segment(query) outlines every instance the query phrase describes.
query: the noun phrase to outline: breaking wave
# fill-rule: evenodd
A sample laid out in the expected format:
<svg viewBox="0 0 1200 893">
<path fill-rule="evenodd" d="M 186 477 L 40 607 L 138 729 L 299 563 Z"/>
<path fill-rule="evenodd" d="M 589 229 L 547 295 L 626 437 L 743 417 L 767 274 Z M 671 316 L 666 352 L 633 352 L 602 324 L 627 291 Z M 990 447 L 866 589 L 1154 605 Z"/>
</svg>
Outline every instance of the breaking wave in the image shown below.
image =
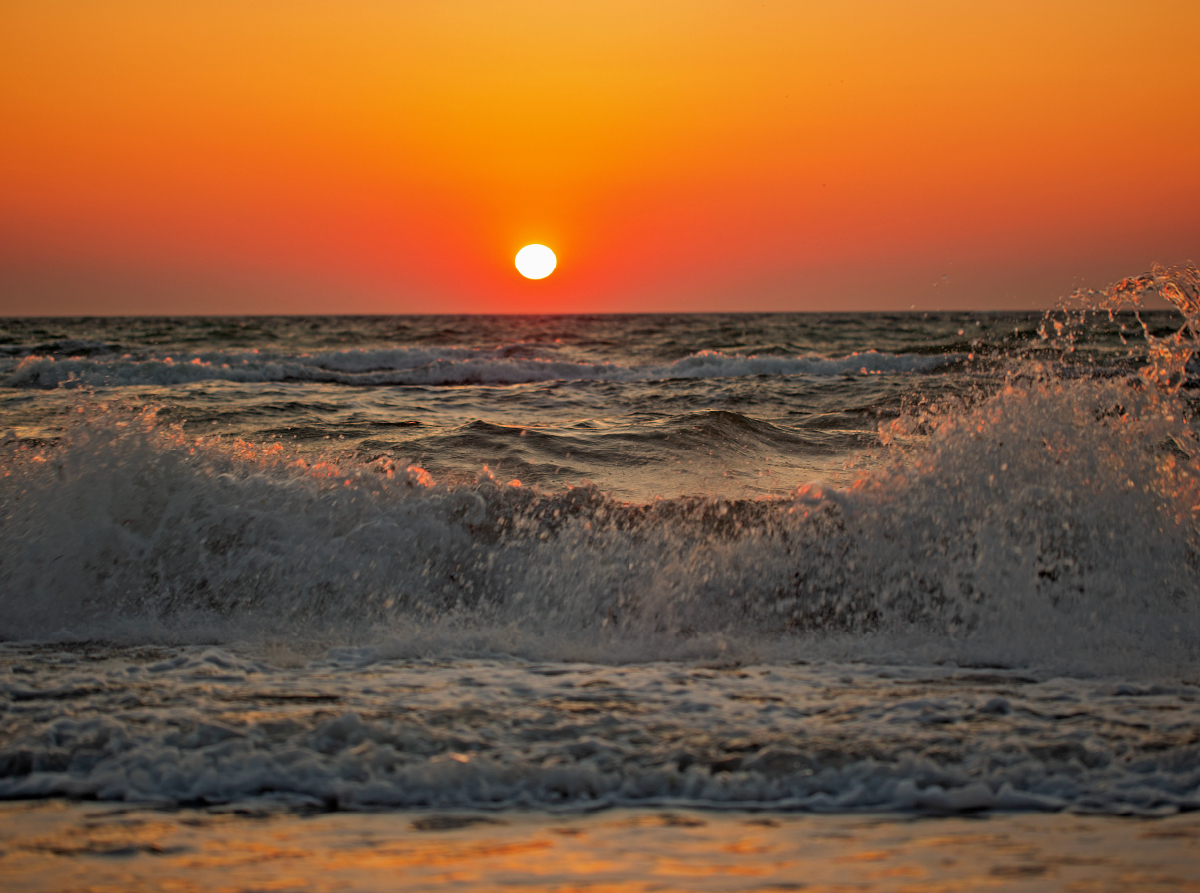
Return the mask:
<svg viewBox="0 0 1200 893">
<path fill-rule="evenodd" d="M 571 810 L 646 804 L 726 809 L 952 813 L 996 809 L 1155 815 L 1200 808 L 1196 674 L 1200 667 L 1200 451 L 1189 372 L 1200 322 L 1200 274 L 1157 270 L 1047 316 L 1037 345 L 994 361 L 987 376 L 914 392 L 878 423 L 878 452 L 836 485 L 815 481 L 781 497 L 620 499 L 589 485 L 543 491 L 482 468 L 473 480 L 440 479 L 416 465 L 187 433 L 164 412 L 105 402 L 85 389 L 56 400 L 38 439 L 2 434 L 0 439 L 0 707 L 0 798 L 59 797 L 150 802 L 163 806 L 261 802 L 301 810 L 409 807 Z M 747 415 L 698 405 L 668 422 L 705 449 L 729 440 L 789 442 L 799 435 Z M 384 351 L 393 374 L 486 362 L 507 368 L 544 359 Z M 1120 312 L 1128 354 L 1099 364 L 1076 351 L 1097 317 Z M 657 370 L 761 369 L 768 359 L 699 353 Z M 1169 330 L 1138 325 L 1149 297 L 1168 299 L 1184 320 Z M 378 375 L 379 358 L 353 351 L 323 356 L 344 375 Z M 904 366 L 915 358 L 862 353 L 821 368 Z"/>
<path fill-rule="evenodd" d="M 783 500 L 674 499 L 624 504 L 588 486 L 546 494 L 481 474 L 475 485 L 441 486 L 418 468 L 306 461 L 273 447 L 192 438 L 143 416 L 85 408 L 55 446 L 38 448 L 12 439 L 3 448 L 0 634 L 9 639 L 108 635 L 140 641 L 230 641 L 283 634 L 333 643 L 400 642 L 427 655 L 502 651 L 562 659 L 623 660 L 726 653 L 727 649 L 800 654 L 816 640 L 836 639 L 848 649 L 927 648 L 970 661 L 1106 668 L 1195 662 L 1198 637 L 1196 516 L 1200 508 L 1200 447 L 1178 400 L 1125 381 L 1066 381 L 1050 376 L 1011 381 L 999 393 L 937 427 L 904 461 L 840 489 L 810 486 Z"/>
<path fill-rule="evenodd" d="M 917 407 L 880 429 L 893 458 L 842 487 L 812 484 L 783 499 L 674 498 L 627 504 L 587 485 L 550 493 L 494 479 L 485 468 L 473 484 L 437 483 L 421 469 L 335 458 L 315 462 L 274 446 L 191 437 L 144 412 L 138 415 L 80 402 L 56 444 L 39 446 L 10 437 L 3 447 L 0 632 L 7 638 L 97 634 L 213 642 L 280 631 L 343 643 L 408 640 L 431 653 L 488 650 L 604 660 L 711 653 L 731 647 L 794 653 L 834 640 L 851 651 L 914 642 L 971 660 L 1129 667 L 1148 661 L 1189 664 L 1198 658 L 1200 448 L 1184 386 L 1198 308 L 1194 271 L 1158 273 L 1090 299 L 1102 311 L 1160 293 L 1184 313 L 1184 325 L 1168 339 L 1151 337 L 1148 365 L 1124 375 L 1080 376 L 1043 361 L 1014 362 L 1001 386 L 985 395 Z M 920 360 L 873 354 L 837 361 L 776 360 L 701 354 L 668 366 L 671 374 L 774 368 L 846 368 L 854 363 L 908 369 Z M 382 362 L 352 353 L 336 355 L 344 368 L 370 368 Z M 393 366 L 430 359 L 388 351 Z"/>
</svg>

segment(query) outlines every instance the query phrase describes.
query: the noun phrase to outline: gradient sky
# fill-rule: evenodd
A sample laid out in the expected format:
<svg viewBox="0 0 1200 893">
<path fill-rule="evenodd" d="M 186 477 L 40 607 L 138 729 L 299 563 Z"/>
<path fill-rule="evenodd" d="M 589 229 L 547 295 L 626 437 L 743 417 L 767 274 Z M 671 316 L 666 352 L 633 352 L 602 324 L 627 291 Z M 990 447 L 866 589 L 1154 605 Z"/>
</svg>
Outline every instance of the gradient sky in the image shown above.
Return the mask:
<svg viewBox="0 0 1200 893">
<path fill-rule="evenodd" d="M 7 0 L 0 8 L 0 314 L 563 312 L 1047 307 L 1077 284 L 1100 285 L 1159 263 L 1200 260 L 1200 2 L 946 1 L 942 2 L 689 0 L 207 0 L 193 3 L 67 0 Z M 526 282 L 512 268 L 516 249 L 536 240 L 558 252 L 559 269 L 545 281 Z"/>
</svg>

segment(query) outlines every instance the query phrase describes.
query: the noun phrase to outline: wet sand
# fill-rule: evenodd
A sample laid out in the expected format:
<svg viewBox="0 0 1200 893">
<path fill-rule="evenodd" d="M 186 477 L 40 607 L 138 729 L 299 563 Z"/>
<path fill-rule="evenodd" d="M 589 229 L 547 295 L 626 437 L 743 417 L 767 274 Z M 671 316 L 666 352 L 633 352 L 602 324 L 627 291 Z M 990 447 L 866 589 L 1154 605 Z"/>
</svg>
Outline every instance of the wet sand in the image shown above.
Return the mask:
<svg viewBox="0 0 1200 893">
<path fill-rule="evenodd" d="M 832 816 L 617 809 L 591 814 L 440 812 L 326 813 L 303 816 L 245 804 L 222 809 L 158 811 L 143 807 L 41 801 L 0 804 L 0 870 L 6 891 L 370 891 L 743 891 L 1140 890 L 1200 891 L 1200 813 L 1152 819 L 1104 816 L 1023 814 L 972 817 Z"/>
</svg>

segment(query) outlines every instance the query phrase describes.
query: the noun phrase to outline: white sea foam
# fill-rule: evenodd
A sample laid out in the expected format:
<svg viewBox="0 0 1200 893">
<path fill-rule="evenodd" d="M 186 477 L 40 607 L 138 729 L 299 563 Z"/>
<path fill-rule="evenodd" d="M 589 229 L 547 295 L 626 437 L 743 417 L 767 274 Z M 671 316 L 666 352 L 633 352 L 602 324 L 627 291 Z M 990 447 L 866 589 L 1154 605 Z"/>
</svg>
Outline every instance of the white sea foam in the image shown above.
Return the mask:
<svg viewBox="0 0 1200 893">
<path fill-rule="evenodd" d="M 195 805 L 263 798 L 300 808 L 452 807 L 585 809 L 648 804 L 787 810 L 958 813 L 992 809 L 1159 814 L 1200 808 L 1200 746 L 1186 734 L 1200 719 L 1196 686 L 1176 683 L 1138 689 L 1098 680 L 1040 678 L 1009 672 L 824 665 L 711 669 L 667 663 L 624 668 L 493 659 L 444 663 L 381 660 L 356 650 L 292 669 L 213 648 L 160 649 L 158 653 L 93 647 L 79 651 L 0 649 L 0 664 L 15 671 L 0 688 L 11 705 L 0 741 L 0 798 L 63 797 Z M 1165 707 L 1176 711 L 1169 728 L 1159 720 Z"/>
<path fill-rule="evenodd" d="M 1200 446 L 1185 378 L 1200 314 L 1200 276 L 1153 274 L 1109 295 L 1115 301 L 1176 289 L 1185 334 L 1152 336 L 1149 362 L 1126 358 L 1095 376 L 1089 364 L 1011 358 L 980 387 L 951 396 L 935 389 L 892 403 L 878 430 L 885 454 L 858 471 L 772 499 L 675 498 L 626 503 L 589 486 L 541 492 L 482 470 L 473 483 L 441 481 L 390 459 L 289 453 L 281 446 L 201 436 L 89 395 L 10 395 L 11 405 L 45 400 L 39 439 L 9 431 L 0 442 L 0 798 L 59 796 L 205 805 L 260 797 L 303 809 L 432 806 L 574 808 L 642 804 L 826 811 L 966 812 L 991 809 L 1155 814 L 1200 808 L 1200 533 Z M 855 376 L 821 385 L 856 396 L 884 394 L 862 372 L 925 372 L 948 359 L 868 352 L 837 359 L 738 356 L 706 352 L 642 367 L 555 361 L 549 347 L 503 350 L 352 351 L 289 357 L 228 353 L 138 360 L 117 355 L 13 361 L 13 386 L 119 382 L 123 369 L 161 386 L 160 375 L 308 375 L 306 380 L 464 382 L 572 375 L 615 381 L 764 375 Z M 721 385 L 700 395 L 656 387 L 650 399 L 734 432 L 761 423 L 730 408 L 750 390 Z M 470 421 L 463 436 L 491 432 L 520 442 L 519 430 Z M 1038 349 L 1068 357 L 1069 330 Z"/>
<path fill-rule="evenodd" d="M 848 488 L 802 488 L 792 500 L 672 499 L 642 505 L 619 503 L 590 487 L 544 494 L 481 477 L 475 486 L 426 486 L 429 477 L 381 463 L 295 463 L 278 448 L 207 440 L 117 412 L 83 412 L 50 448 L 11 441 L 3 448 L 0 633 L 8 638 L 45 637 L 63 629 L 152 641 L 239 640 L 280 630 L 346 643 L 412 639 L 429 655 L 499 650 L 558 659 L 623 660 L 722 653 L 729 646 L 802 655 L 813 635 L 870 632 L 923 660 L 931 656 L 1100 671 L 1195 665 L 1200 642 L 1195 525 L 1200 448 L 1177 399 L 1119 381 L 1059 380 L 1015 380 L 993 397 L 940 420 L 910 416 L 885 433 L 903 439 L 909 428 L 936 425 L 928 443 Z M 851 638 L 847 648 L 868 651 L 882 646 Z"/>
</svg>

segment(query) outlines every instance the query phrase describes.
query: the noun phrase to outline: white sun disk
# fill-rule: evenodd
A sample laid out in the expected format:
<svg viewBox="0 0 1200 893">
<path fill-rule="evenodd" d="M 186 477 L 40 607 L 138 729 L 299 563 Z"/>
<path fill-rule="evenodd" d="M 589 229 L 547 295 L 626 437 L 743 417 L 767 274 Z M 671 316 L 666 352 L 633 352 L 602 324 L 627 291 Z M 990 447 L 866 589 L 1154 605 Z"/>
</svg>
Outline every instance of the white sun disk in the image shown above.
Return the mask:
<svg viewBox="0 0 1200 893">
<path fill-rule="evenodd" d="M 549 275 L 555 269 L 557 262 L 556 257 L 552 250 L 542 244 L 531 244 L 520 249 L 515 258 L 515 266 L 522 276 L 531 279 L 542 279 Z"/>
</svg>

